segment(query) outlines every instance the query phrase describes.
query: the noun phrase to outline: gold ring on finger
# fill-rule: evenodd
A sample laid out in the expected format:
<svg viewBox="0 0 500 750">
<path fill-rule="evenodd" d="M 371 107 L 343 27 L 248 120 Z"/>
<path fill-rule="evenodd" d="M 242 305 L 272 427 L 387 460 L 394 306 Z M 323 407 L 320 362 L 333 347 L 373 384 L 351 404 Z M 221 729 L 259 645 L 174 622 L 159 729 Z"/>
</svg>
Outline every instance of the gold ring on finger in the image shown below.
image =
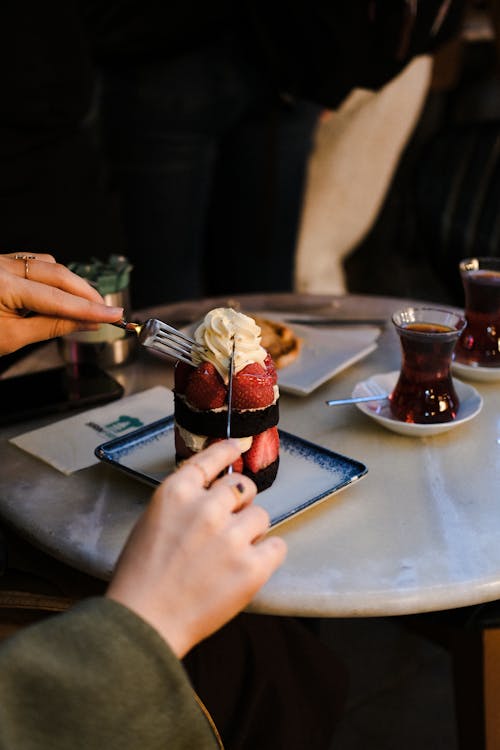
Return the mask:
<svg viewBox="0 0 500 750">
<path fill-rule="evenodd" d="M 16 254 L 14 259 L 23 260 L 24 262 L 24 275 L 25 279 L 28 279 L 29 273 L 29 261 L 32 260 L 36 259 L 36 256 L 32 255 L 26 255 Z"/>
</svg>

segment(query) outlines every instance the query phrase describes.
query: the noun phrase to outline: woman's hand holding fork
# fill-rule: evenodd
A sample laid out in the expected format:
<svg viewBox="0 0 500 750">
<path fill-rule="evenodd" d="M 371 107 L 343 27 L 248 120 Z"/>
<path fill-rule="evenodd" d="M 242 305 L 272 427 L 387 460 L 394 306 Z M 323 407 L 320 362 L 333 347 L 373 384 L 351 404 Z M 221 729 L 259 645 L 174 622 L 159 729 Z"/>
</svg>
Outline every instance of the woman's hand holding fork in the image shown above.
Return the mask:
<svg viewBox="0 0 500 750">
<path fill-rule="evenodd" d="M 52 255 L 39 253 L 33 254 L 26 253 L 0 255 L 0 355 L 10 353 L 28 344 L 67 334 L 79 330 L 93 330 L 102 322 L 110 323 L 122 318 L 123 309 L 105 306 L 101 295 L 83 279 L 56 262 Z"/>
</svg>

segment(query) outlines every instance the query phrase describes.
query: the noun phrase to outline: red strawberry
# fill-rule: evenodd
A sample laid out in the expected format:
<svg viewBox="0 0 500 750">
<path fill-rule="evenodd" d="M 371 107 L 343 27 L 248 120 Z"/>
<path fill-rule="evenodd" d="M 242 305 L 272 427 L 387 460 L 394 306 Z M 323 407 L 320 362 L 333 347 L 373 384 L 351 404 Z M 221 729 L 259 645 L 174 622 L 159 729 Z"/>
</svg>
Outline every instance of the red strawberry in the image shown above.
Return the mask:
<svg viewBox="0 0 500 750">
<path fill-rule="evenodd" d="M 274 362 L 270 354 L 268 353 L 264 361 L 264 365 L 268 374 L 269 374 L 272 379 L 273 385 L 277 383 L 278 378 Z"/>
<path fill-rule="evenodd" d="M 179 360 L 176 364 L 174 371 L 174 391 L 178 394 L 184 394 L 190 377 L 195 370 L 193 366 Z"/>
<path fill-rule="evenodd" d="M 272 376 L 263 367 L 257 363 L 251 363 L 244 368 L 234 376 L 233 384 L 232 403 L 232 407 L 237 410 L 266 407 L 274 402 L 274 393 Z"/>
<path fill-rule="evenodd" d="M 243 471 L 243 459 L 240 455 L 232 465 L 234 471 L 240 473 Z M 224 438 L 211 437 L 206 441 L 205 448 L 212 444 L 222 441 Z"/>
<path fill-rule="evenodd" d="M 201 410 L 205 410 L 218 408 L 224 405 L 226 398 L 226 388 L 219 374 L 212 363 L 208 362 L 202 362 L 194 371 L 189 378 L 185 393 L 186 398 L 192 406 Z"/>
<path fill-rule="evenodd" d="M 239 473 L 243 473 L 244 464 L 242 456 L 241 456 L 236 459 L 236 460 L 232 465 L 234 471 Z"/>
<path fill-rule="evenodd" d="M 254 436 L 250 449 L 243 454 L 244 465 L 254 474 L 270 465 L 279 456 L 279 436 L 277 427 L 272 427 L 267 430 Z"/>
</svg>

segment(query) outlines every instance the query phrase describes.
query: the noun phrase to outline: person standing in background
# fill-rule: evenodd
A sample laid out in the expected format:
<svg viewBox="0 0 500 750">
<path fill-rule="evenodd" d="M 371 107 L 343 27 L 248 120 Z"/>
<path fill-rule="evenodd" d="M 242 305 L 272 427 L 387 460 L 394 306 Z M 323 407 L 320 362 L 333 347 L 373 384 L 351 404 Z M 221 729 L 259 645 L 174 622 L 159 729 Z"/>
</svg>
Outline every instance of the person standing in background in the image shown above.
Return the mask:
<svg viewBox="0 0 500 750">
<path fill-rule="evenodd" d="M 391 78 L 415 53 L 439 43 L 452 27 L 463 0 L 384 4 L 378 0 L 359 0 L 346 6 L 299 1 L 293 5 L 250 0 L 236 4 L 221 0 L 209 5 L 193 0 L 174 7 L 162 0 L 85 0 L 55 1 L 45 8 L 29 0 L 2 10 L 5 95 L 1 104 L 0 146 L 6 166 L 0 175 L 0 211 L 6 222 L 0 250 L 54 251 L 64 262 L 117 252 L 127 254 L 136 268 L 131 291 L 133 307 L 204 295 L 291 289 L 295 246 L 305 173 L 315 125 L 320 109 L 335 107 L 354 86 L 377 87 Z"/>
</svg>

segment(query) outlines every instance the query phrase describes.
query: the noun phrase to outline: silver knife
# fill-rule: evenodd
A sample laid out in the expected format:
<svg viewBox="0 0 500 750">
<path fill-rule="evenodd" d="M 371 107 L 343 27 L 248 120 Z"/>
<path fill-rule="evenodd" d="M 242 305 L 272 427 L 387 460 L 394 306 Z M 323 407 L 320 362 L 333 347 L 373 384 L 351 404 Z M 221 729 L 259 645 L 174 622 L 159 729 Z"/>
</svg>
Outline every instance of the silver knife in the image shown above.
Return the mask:
<svg viewBox="0 0 500 750">
<path fill-rule="evenodd" d="M 233 338 L 233 344 L 232 351 L 229 362 L 228 381 L 228 410 L 227 414 L 226 437 L 228 440 L 231 436 L 231 427 L 232 405 L 233 382 L 234 368 L 235 345 L 235 341 Z M 233 473 L 233 468 L 232 464 L 227 468 L 227 473 L 229 474 Z"/>
<path fill-rule="evenodd" d="M 343 319 L 339 317 L 285 317 L 284 315 L 283 320 L 288 323 L 315 326 L 362 326 L 385 326 L 388 322 L 386 318 L 379 317 L 367 318 L 345 318 Z"/>
</svg>

